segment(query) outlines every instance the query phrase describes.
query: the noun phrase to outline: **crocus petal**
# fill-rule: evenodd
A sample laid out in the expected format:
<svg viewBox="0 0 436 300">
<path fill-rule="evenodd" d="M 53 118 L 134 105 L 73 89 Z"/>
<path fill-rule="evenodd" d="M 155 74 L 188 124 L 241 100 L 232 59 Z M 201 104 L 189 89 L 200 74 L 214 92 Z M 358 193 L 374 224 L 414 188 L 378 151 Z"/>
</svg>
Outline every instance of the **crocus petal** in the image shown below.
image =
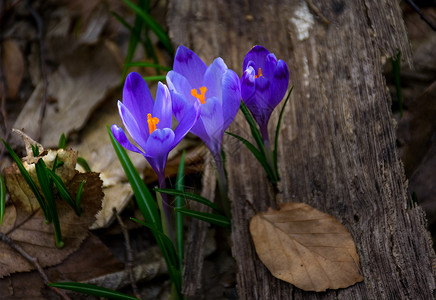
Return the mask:
<svg viewBox="0 0 436 300">
<path fill-rule="evenodd" d="M 124 85 L 123 94 L 123 103 L 128 109 L 132 114 L 137 121 L 142 120 L 146 120 L 147 114 L 152 112 L 154 103 L 152 96 L 147 85 L 141 76 L 135 72 L 131 72 L 127 77 Z M 148 126 L 146 122 L 141 122 L 137 124 L 142 131 L 148 131 Z"/>
<path fill-rule="evenodd" d="M 203 82 L 203 77 L 207 67 L 203 61 L 191 50 L 183 46 L 179 46 L 176 53 L 173 68 L 174 71 L 184 76 L 190 83 L 193 88 L 199 88 Z"/>
<path fill-rule="evenodd" d="M 244 59 L 243 66 L 243 70 L 245 70 L 246 69 L 249 62 L 249 61 L 253 61 L 257 69 L 255 69 L 257 74 L 259 68 L 261 68 L 263 72 L 266 56 L 270 53 L 266 48 L 257 45 L 252 48 L 247 54 Z"/>
<path fill-rule="evenodd" d="M 277 63 L 277 59 L 273 53 L 271 53 L 267 55 L 265 61 L 265 65 L 262 71 L 263 76 L 270 80 L 274 79 L 273 78 L 275 68 L 276 70 Z"/>
<path fill-rule="evenodd" d="M 172 148 L 175 135 L 173 131 L 169 128 L 165 128 L 163 129 L 156 129 L 150 136 L 147 141 L 145 149 L 145 155 L 150 164 L 156 172 L 162 174 L 165 168 L 168 153 Z"/>
<path fill-rule="evenodd" d="M 180 122 L 185 114 L 188 110 L 193 104 L 187 101 L 186 97 L 183 95 L 174 90 L 173 90 L 169 93 L 171 94 L 172 104 L 172 110 L 174 115 L 176 119 Z M 200 100 L 197 99 L 194 103 L 195 103 Z"/>
<path fill-rule="evenodd" d="M 170 91 L 176 90 L 179 93 L 183 95 L 186 99 L 188 101 L 192 104 L 195 102 L 196 98 L 192 96 L 191 91 L 193 88 L 186 78 L 182 75 L 173 71 L 170 71 L 167 73 L 166 80 Z"/>
<path fill-rule="evenodd" d="M 160 120 L 157 124 L 157 128 L 161 129 L 164 128 L 171 128 L 172 120 L 172 108 L 171 97 L 167 86 L 160 82 L 158 82 L 158 86 L 156 96 L 152 117 L 156 117 Z"/>
<path fill-rule="evenodd" d="M 222 104 L 223 122 L 223 126 L 222 130 L 226 130 L 228 126 L 232 123 L 239 109 L 241 100 L 241 89 L 240 85 L 239 78 L 235 72 L 231 70 L 227 70 L 224 74 L 222 80 Z"/>
<path fill-rule="evenodd" d="M 191 129 L 196 123 L 200 115 L 200 105 L 201 105 L 199 100 L 197 100 L 197 102 L 189 108 L 174 131 L 175 137 L 174 141 L 173 142 L 173 147 L 175 147 Z"/>
<path fill-rule="evenodd" d="M 271 92 L 271 84 L 269 80 L 264 77 L 258 77 L 255 81 L 256 91 L 252 101 L 246 104 L 255 119 L 260 126 L 264 126 L 268 121 L 271 113 L 275 107 L 270 104 Z"/>
<path fill-rule="evenodd" d="M 253 98 L 255 91 L 255 72 L 253 68 L 254 67 L 249 66 L 244 72 L 242 77 L 241 78 L 241 96 L 245 103 L 251 103 L 253 100 L 252 96 Z"/>
<path fill-rule="evenodd" d="M 222 58 L 218 57 L 214 61 L 207 69 L 204 76 L 204 85 L 207 87 L 206 98 L 217 97 L 218 99 L 222 99 L 222 77 L 224 73 L 227 69 L 227 65 L 224 62 Z"/>
<path fill-rule="evenodd" d="M 114 125 L 111 126 L 111 130 L 115 138 L 118 142 L 122 146 L 128 150 L 139 153 L 143 153 L 143 152 L 130 142 L 124 132 L 123 129 L 114 124 Z"/>
<path fill-rule="evenodd" d="M 201 105 L 201 112 L 200 117 L 205 130 L 210 140 L 210 150 L 214 153 L 218 149 L 219 145 L 221 145 L 224 132 L 223 126 L 224 124 L 222 107 L 221 102 L 218 98 L 214 97 L 208 99 L 206 103 Z"/>
<path fill-rule="evenodd" d="M 271 89 L 271 99 L 270 103 L 273 107 L 277 106 L 280 101 L 282 100 L 285 94 L 288 87 L 289 81 L 289 72 L 288 68 L 286 64 L 283 60 L 279 60 L 279 61 L 276 68 L 274 72 L 273 79 L 271 80 L 272 84 Z"/>
<path fill-rule="evenodd" d="M 118 101 L 118 104 L 119 114 L 124 126 L 127 130 L 132 138 L 142 149 L 144 149 L 148 135 L 148 129 L 147 127 L 147 131 L 141 130 L 138 124 L 133 115 L 125 105 L 120 101 Z"/>
</svg>

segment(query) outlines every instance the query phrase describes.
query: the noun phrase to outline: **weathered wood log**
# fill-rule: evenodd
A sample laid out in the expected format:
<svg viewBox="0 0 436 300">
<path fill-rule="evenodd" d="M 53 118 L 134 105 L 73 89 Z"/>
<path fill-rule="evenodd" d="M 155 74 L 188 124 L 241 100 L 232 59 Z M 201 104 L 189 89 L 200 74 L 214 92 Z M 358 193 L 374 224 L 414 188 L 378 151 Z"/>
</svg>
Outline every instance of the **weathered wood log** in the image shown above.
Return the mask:
<svg viewBox="0 0 436 300">
<path fill-rule="evenodd" d="M 394 128 L 390 108 L 390 99 L 382 72 L 382 60 L 400 51 L 405 61 L 410 61 L 411 52 L 398 3 L 394 0 L 317 1 L 315 8 L 310 1 L 297 0 L 277 1 L 228 1 L 170 0 L 168 18 L 171 37 L 175 45 L 182 44 L 194 50 L 209 64 L 218 55 L 241 76 L 243 57 L 253 45 L 261 44 L 289 64 L 291 83 L 295 88 L 285 112 L 279 144 L 279 169 L 281 177 L 279 198 L 275 199 L 264 172 L 248 150 L 232 142 L 227 164 L 232 212 L 232 228 L 233 254 L 238 266 L 237 282 L 239 299 L 433 299 L 435 291 L 435 256 L 425 224 L 425 217 L 421 208 L 411 204 L 403 168 L 396 149 Z M 273 277 L 257 257 L 249 234 L 248 223 L 254 212 L 245 202 L 250 201 L 259 212 L 280 202 L 304 202 L 339 219 L 351 231 L 359 254 L 364 281 L 346 289 L 321 293 L 305 292 Z M 229 130 L 248 135 L 248 125 L 239 114 Z M 277 121 L 279 108 L 274 113 L 270 122 L 271 134 Z M 323 22 L 320 12 L 330 23 Z"/>
</svg>

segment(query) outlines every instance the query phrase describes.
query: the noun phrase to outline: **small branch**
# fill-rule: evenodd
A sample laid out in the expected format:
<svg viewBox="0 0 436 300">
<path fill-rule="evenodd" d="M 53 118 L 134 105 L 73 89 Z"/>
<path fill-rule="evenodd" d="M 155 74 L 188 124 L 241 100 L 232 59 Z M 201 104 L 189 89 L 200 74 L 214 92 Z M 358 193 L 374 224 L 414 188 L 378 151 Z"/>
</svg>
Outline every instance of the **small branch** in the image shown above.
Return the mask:
<svg viewBox="0 0 436 300">
<path fill-rule="evenodd" d="M 436 26 L 431 22 L 430 21 L 419 8 L 412 0 L 406 0 L 407 3 L 412 6 L 413 9 L 420 15 L 421 19 L 425 21 L 430 27 L 432 30 L 436 31 Z"/>
<path fill-rule="evenodd" d="M 130 243 L 129 231 L 122 220 L 121 216 L 117 212 L 116 208 L 113 208 L 113 211 L 120 225 L 125 240 L 126 252 L 127 259 L 126 268 L 128 272 L 131 283 L 132 289 L 135 296 L 139 299 L 141 299 L 136 283 L 133 270 L 133 254 Z"/>
<path fill-rule="evenodd" d="M 44 32 L 43 22 L 41 17 L 31 4 L 31 0 L 27 0 L 27 6 L 33 17 L 37 25 L 38 33 L 38 38 L 40 47 L 40 51 L 41 71 L 43 79 L 43 96 L 38 123 L 39 129 L 35 140 L 40 140 L 42 133 L 42 125 L 46 110 L 48 94 L 48 79 L 46 65 L 44 41 L 43 30 Z"/>
<path fill-rule="evenodd" d="M 4 233 L 0 232 L 0 239 L 7 244 L 16 251 L 24 258 L 33 265 L 40 274 L 42 278 L 45 285 L 47 285 L 49 282 L 48 278 L 43 269 L 39 263 L 37 258 L 31 256 L 26 252 L 11 239 L 6 235 Z M 59 289 L 54 287 L 48 286 L 50 288 L 64 299 L 67 300 L 71 300 L 63 291 Z"/>
</svg>

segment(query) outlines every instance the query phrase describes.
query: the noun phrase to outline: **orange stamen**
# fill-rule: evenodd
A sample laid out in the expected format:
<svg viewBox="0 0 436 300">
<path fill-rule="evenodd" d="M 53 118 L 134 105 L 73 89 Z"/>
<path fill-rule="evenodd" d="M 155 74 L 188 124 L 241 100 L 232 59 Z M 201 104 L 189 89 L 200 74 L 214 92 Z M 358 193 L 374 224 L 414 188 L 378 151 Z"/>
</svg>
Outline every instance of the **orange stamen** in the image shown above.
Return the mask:
<svg viewBox="0 0 436 300">
<path fill-rule="evenodd" d="M 208 89 L 204 86 L 203 86 L 199 88 L 200 92 L 200 94 L 199 95 L 196 88 L 195 90 L 195 88 L 191 90 L 191 95 L 200 100 L 201 104 L 205 104 L 205 94 L 207 90 Z"/>
<path fill-rule="evenodd" d="M 256 78 L 263 76 L 262 73 L 261 68 L 259 68 L 258 73 L 258 75 L 255 75 L 255 79 Z"/>
<path fill-rule="evenodd" d="M 150 134 L 157 129 L 156 125 L 159 123 L 159 119 L 156 117 L 152 117 L 152 116 L 149 112 L 147 115 L 147 120 L 149 128 L 149 132 Z"/>
</svg>

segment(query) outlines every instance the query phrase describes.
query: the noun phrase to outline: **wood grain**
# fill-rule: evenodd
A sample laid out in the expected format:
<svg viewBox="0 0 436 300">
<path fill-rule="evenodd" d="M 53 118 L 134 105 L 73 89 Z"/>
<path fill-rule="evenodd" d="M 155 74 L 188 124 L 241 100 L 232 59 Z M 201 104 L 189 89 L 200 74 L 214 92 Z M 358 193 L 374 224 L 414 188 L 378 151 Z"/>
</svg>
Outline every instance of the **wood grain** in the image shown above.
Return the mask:
<svg viewBox="0 0 436 300">
<path fill-rule="evenodd" d="M 280 194 L 275 198 L 260 166 L 246 149 L 226 138 L 227 167 L 232 208 L 233 254 L 238 266 L 237 282 L 240 299 L 433 299 L 435 288 L 435 256 L 426 227 L 425 218 L 421 207 L 411 206 L 402 164 L 397 153 L 394 128 L 390 108 L 391 101 L 382 72 L 382 60 L 400 51 L 404 59 L 410 63 L 411 52 L 398 3 L 393 0 L 346 0 L 317 1 L 316 5 L 331 24 L 325 24 L 302 0 L 272 1 L 235 1 L 169 0 L 168 20 L 170 35 L 175 46 L 182 44 L 194 50 L 208 65 L 218 55 L 241 76 L 243 57 L 253 45 L 261 44 L 289 64 L 291 83 L 295 88 L 285 112 L 279 144 Z M 316 293 L 305 292 L 273 277 L 257 258 L 247 225 L 254 213 L 245 200 L 251 201 L 259 212 L 280 202 L 304 202 L 337 218 L 349 229 L 356 243 L 364 282 L 346 289 Z M 233 132 L 248 136 L 249 129 L 240 113 L 230 128 Z M 277 123 L 279 107 L 273 114 L 270 125 Z"/>
</svg>

